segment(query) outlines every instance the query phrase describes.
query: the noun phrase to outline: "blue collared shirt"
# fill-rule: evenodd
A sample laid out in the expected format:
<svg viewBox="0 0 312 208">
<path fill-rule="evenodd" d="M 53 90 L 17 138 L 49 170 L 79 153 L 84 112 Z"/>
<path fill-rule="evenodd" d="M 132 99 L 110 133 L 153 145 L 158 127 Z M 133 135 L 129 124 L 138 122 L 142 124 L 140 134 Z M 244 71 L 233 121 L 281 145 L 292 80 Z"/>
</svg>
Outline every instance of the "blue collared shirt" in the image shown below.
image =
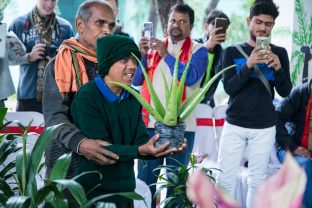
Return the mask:
<svg viewBox="0 0 312 208">
<path fill-rule="evenodd" d="M 126 90 L 122 90 L 122 93 L 118 96 L 112 92 L 105 82 L 103 78 L 101 76 L 97 76 L 95 79 L 95 82 L 97 87 L 100 91 L 103 96 L 110 102 L 112 103 L 115 102 L 119 102 L 123 100 L 124 99 L 128 98 L 129 94 Z"/>
</svg>

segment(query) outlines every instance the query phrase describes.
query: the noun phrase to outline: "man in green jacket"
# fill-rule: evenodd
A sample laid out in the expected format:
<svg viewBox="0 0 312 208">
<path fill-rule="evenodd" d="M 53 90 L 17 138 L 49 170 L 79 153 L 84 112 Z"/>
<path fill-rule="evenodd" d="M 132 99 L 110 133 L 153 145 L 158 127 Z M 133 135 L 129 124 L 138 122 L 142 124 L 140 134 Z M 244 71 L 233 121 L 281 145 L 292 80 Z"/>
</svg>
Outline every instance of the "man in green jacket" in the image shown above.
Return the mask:
<svg viewBox="0 0 312 208">
<path fill-rule="evenodd" d="M 182 152 L 186 147 L 186 143 L 179 148 L 168 149 L 168 143 L 159 148 L 153 146 L 159 136 L 157 135 L 149 139 L 147 131 L 142 119 L 141 106 L 137 100 L 133 96 L 123 89 L 112 84 L 112 81 L 119 82 L 124 84 L 130 86 L 137 67 L 137 62 L 135 58 L 132 54 L 140 58 L 140 52 L 137 46 L 132 39 L 119 35 L 111 35 L 97 39 L 97 52 L 99 76 L 82 86 L 76 95 L 71 107 L 71 112 L 74 122 L 87 138 L 101 139 L 112 144 L 104 148 L 119 155 L 119 159 L 115 164 L 106 166 L 99 166 L 82 156 L 80 158 L 79 168 L 76 173 L 79 174 L 86 171 L 97 171 L 101 173 L 102 177 L 97 173 L 84 175 L 76 180 L 84 187 L 86 193 L 89 193 L 88 198 L 92 198 L 103 194 L 123 192 L 132 192 L 135 188 L 134 159 L 146 157 L 151 158 L 164 156 L 168 154 Z M 119 196 L 114 196 L 104 201 L 114 202 L 119 207 L 133 207 L 133 201 Z"/>
</svg>

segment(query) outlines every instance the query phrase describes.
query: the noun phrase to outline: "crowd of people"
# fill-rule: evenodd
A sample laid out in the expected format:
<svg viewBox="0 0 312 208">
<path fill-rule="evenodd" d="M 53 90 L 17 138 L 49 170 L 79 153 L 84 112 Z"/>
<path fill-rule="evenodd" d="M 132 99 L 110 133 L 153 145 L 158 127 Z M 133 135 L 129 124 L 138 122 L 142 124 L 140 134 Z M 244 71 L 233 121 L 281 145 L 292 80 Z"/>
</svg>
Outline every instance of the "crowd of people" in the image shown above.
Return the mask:
<svg viewBox="0 0 312 208">
<path fill-rule="evenodd" d="M 141 95 L 147 102 L 152 104 L 147 82 L 141 68 L 134 56 L 140 59 L 162 104 L 166 106 L 166 93 L 161 81 L 165 75 L 167 83 L 171 84 L 175 62 L 178 61 L 178 79 L 180 79 L 189 61 L 188 72 L 186 76 L 182 102 L 203 85 L 223 68 L 235 64 L 235 67 L 222 74 L 222 81 L 225 91 L 229 96 L 228 107 L 219 147 L 217 162 L 221 171 L 217 175 L 216 186 L 233 195 L 236 175 L 244 152 L 248 148 L 248 189 L 246 207 L 251 208 L 257 190 L 266 178 L 270 154 L 275 144 L 279 160 L 283 162 L 286 151 L 291 151 L 300 166 L 304 167 L 308 178 L 303 203 L 304 207 L 312 207 L 311 189 L 312 165 L 312 135 L 311 108 L 312 104 L 311 81 L 292 89 L 288 56 L 285 48 L 272 44 L 265 50 L 256 44 L 257 37 L 269 37 L 279 14 L 278 6 L 271 0 L 256 0 L 252 5 L 246 21 L 250 33 L 246 41 L 223 49 L 221 45 L 227 39 L 226 28 L 216 27 L 216 19 L 223 18 L 229 26 L 231 20 L 223 11 L 213 10 L 205 19 L 205 32 L 202 38 L 191 37 L 195 12 L 189 5 L 182 3 L 171 6 L 168 16 L 167 36 L 163 39 L 145 37 L 143 32 L 139 44 L 135 43 L 130 33 L 122 31 L 121 23 L 116 18 L 119 12 L 118 0 L 86 0 L 79 6 L 75 21 L 76 35 L 69 22 L 55 14 L 56 0 L 37 0 L 36 6 L 27 14 L 17 18 L 8 28 L 6 54 L 0 66 L 0 107 L 4 107 L 4 100 L 15 92 L 8 66 L 15 64 L 20 65 L 20 75 L 17 90 L 17 111 L 35 111 L 43 113 L 46 128 L 63 122 L 69 124 L 57 130 L 52 141 L 45 150 L 46 177 L 48 177 L 57 159 L 66 152 L 73 152 L 73 158 L 66 178 L 71 178 L 85 171 L 99 171 L 102 177 L 92 174 L 87 174 L 76 179 L 84 188 L 89 199 L 103 194 L 135 191 L 134 159 L 138 159 L 137 177 L 149 185 L 152 195 L 156 194 L 156 186 L 158 171 L 153 171 L 166 161 L 167 165 L 177 166 L 189 164 L 189 156 L 192 152 L 196 130 L 196 122 L 195 113 L 191 113 L 186 120 L 185 141 L 180 147 L 168 149 L 168 143 L 156 148 L 155 143 L 159 138 L 154 129 L 155 120 L 139 103 L 134 96 L 111 82 L 119 82 L 128 86 L 141 86 Z M 134 207 L 133 201 L 121 196 L 113 196 L 102 200 L 115 203 L 118 208 L 129 208 Z M 205 95 L 201 103 L 215 107 L 214 96 L 220 77 Z M 273 102 L 276 92 L 284 99 L 275 106 Z M 157 207 L 156 197 L 153 197 L 151 208 Z M 174 190 L 167 189 L 167 196 L 171 195 Z M 73 196 L 65 192 L 70 201 Z"/>
</svg>

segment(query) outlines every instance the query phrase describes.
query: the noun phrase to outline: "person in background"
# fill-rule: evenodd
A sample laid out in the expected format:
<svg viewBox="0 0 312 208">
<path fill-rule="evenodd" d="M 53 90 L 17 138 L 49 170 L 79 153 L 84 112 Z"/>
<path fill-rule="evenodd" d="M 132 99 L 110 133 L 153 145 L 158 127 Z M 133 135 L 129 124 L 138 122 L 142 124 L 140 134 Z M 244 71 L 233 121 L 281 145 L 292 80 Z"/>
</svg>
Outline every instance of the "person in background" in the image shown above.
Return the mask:
<svg viewBox="0 0 312 208">
<path fill-rule="evenodd" d="M 139 45 L 142 56 L 141 60 L 148 72 L 153 86 L 158 94 L 163 105 L 165 106 L 165 89 L 163 85 L 158 83 L 163 83 L 160 68 L 164 71 L 169 87 L 172 80 L 173 69 L 177 54 L 182 50 L 179 60 L 178 79 L 180 79 L 182 74 L 191 55 L 190 65 L 186 79 L 184 95 L 187 97 L 199 86 L 202 78 L 207 68 L 208 60 L 208 50 L 201 44 L 191 40 L 190 34 L 194 23 L 194 10 L 186 4 L 176 4 L 170 9 L 167 30 L 168 36 L 163 41 L 155 38 L 148 40 L 148 38 L 143 36 L 140 41 Z M 157 175 L 159 175 L 159 170 L 153 172 L 154 169 L 163 164 L 164 158 L 146 161 L 139 161 L 138 166 L 138 178 L 146 182 L 147 186 L 157 182 Z M 195 132 L 195 113 L 192 113 L 186 120 L 186 130 L 185 135 L 188 145 L 187 149 L 184 153 L 171 156 L 186 166 L 188 164 L 190 154 L 193 148 Z M 138 86 L 143 85 L 141 93 L 145 100 L 150 101 L 146 83 L 143 76 L 141 67 L 139 66 L 133 81 L 133 86 Z M 148 119 L 144 116 L 143 119 L 148 128 L 150 136 L 154 135 L 154 125 L 155 121 L 143 108 L 143 114 L 150 118 Z M 178 165 L 173 159 L 166 159 L 166 165 Z M 153 197 L 156 190 L 156 185 L 150 186 Z M 152 207 L 156 206 L 155 198 L 153 198 Z M 172 193 L 172 190 L 167 190 L 167 197 Z"/>
<path fill-rule="evenodd" d="M 25 46 L 26 48 L 26 55 L 28 62 L 20 65 L 20 74 L 17 92 L 17 104 L 16 111 L 36 111 L 42 113 L 42 97 L 44 81 L 43 82 L 44 69 L 51 58 L 56 55 L 58 46 L 65 40 L 73 36 L 73 31 L 72 27 L 68 21 L 55 15 L 54 11 L 57 0 L 37 0 L 36 5 L 30 12 L 25 15 L 19 17 L 13 21 L 8 30 L 14 32 Z"/>
<path fill-rule="evenodd" d="M 208 55 L 209 63 L 208 68 L 202 80 L 201 85 L 202 86 L 217 73 L 219 72 L 221 68 L 222 48 L 221 44 L 226 41 L 226 34 L 223 33 L 217 34 L 217 31 L 222 30 L 222 28 L 215 28 L 215 22 L 216 18 L 225 18 L 229 26 L 230 21 L 227 15 L 223 12 L 219 10 L 214 10 L 209 13 L 205 19 L 205 25 L 204 23 L 205 30 L 204 37 L 195 40 L 207 47 L 209 51 Z M 215 81 L 211 87 L 205 95 L 205 98 L 200 103 L 207 103 L 213 108 L 215 104 L 213 97 L 217 88 L 219 81 L 221 77 Z"/>
<path fill-rule="evenodd" d="M 248 208 L 253 207 L 253 202 L 255 194 L 259 186 L 266 178 L 269 160 L 275 140 L 276 128 L 276 117 L 273 103 L 274 95 L 274 87 L 281 97 L 288 96 L 292 87 L 290 79 L 289 62 L 287 52 L 284 48 L 271 44 L 269 48 L 264 51 L 260 48 L 256 46 L 256 37 L 269 37 L 273 28 L 276 19 L 279 13 L 278 8 L 271 0 L 256 0 L 250 9 L 249 17 L 247 17 L 247 24 L 249 28 L 249 37 L 246 42 L 239 45 L 229 47 L 225 49 L 222 61 L 223 68 L 236 64 L 236 67 L 223 73 L 223 81 L 225 92 L 230 95 L 225 121 L 220 140 L 218 159 L 218 164 L 221 171 L 218 174 L 216 180 L 217 186 L 223 189 L 228 193 L 234 195 L 235 178 L 237 174 L 244 151 L 248 147 L 248 177 L 247 181 L 248 187 L 246 206 Z"/>
<path fill-rule="evenodd" d="M 15 32 L 9 31 L 11 32 L 7 32 L 6 37 L 5 54 L 4 58 L 0 58 L 0 107 L 5 107 L 5 103 L 4 102 L 7 98 L 15 93 L 15 89 L 12 78 L 10 72 L 9 65 L 17 65 L 27 63 L 26 51 L 25 47 L 14 33 Z"/>
<path fill-rule="evenodd" d="M 287 98 L 283 99 L 276 107 L 277 117 L 276 135 L 277 149 L 277 155 L 280 162 L 284 162 L 286 151 L 290 151 L 300 166 L 304 168 L 307 176 L 307 182 L 303 200 L 304 207 L 312 207 L 312 160 L 312 116 L 311 112 L 312 106 L 312 80 L 296 87 L 295 87 Z"/>
<path fill-rule="evenodd" d="M 120 35 L 111 35 L 97 39 L 97 46 L 98 68 L 99 74 L 95 79 L 82 86 L 75 96 L 71 106 L 71 113 L 75 125 L 90 139 L 107 141 L 110 145 L 103 147 L 119 155 L 119 159 L 116 164 L 105 166 L 100 166 L 84 157 L 80 156 L 79 168 L 76 173 L 78 175 L 85 172 L 92 171 L 96 171 L 100 172 L 102 176 L 97 173 L 93 174 L 86 174 L 76 179 L 84 188 L 90 199 L 105 194 L 125 192 L 133 192 L 135 188 L 134 159 L 148 157 L 159 157 L 178 152 L 177 148 L 168 149 L 169 142 L 158 148 L 155 147 L 155 143 L 159 137 L 159 134 L 150 139 L 143 121 L 141 113 L 142 107 L 135 97 L 122 88 L 111 83 L 112 82 L 118 82 L 130 87 L 138 62 L 132 54 L 139 58 L 141 57 L 139 49 L 133 40 L 128 37 Z M 114 196 L 100 201 L 113 202 L 119 207 L 134 207 L 133 201 L 121 196 Z M 186 146 L 185 143 L 178 151 L 183 151 Z"/>
<path fill-rule="evenodd" d="M 123 31 L 123 25 L 118 18 L 117 20 L 116 18 L 116 25 L 114 33 L 115 34 L 123 35 L 129 37 L 131 36 L 127 33 Z M 119 13 L 120 10 L 118 6 L 119 6 L 119 1 L 117 0 L 105 0 L 112 6 L 115 16 L 117 17 Z"/>
<path fill-rule="evenodd" d="M 98 73 L 97 67 L 96 42 L 97 38 L 112 34 L 115 26 L 115 17 L 112 8 L 106 2 L 99 0 L 89 0 L 84 2 L 80 5 L 76 15 L 76 25 L 77 33 L 76 37 L 64 41 L 56 57 L 51 60 L 47 66 L 44 77 L 45 82 L 44 86 L 43 107 L 43 113 L 46 127 L 64 123 L 69 124 L 63 128 L 60 128 L 55 134 L 53 139 L 45 151 L 45 162 L 47 166 L 46 177 L 48 177 L 57 159 L 67 152 L 73 152 L 71 165 L 68 171 L 67 178 L 72 178 L 75 171 L 78 166 L 78 154 L 79 154 L 99 165 L 108 165 L 116 163 L 118 156 L 102 147 L 107 145 L 104 141 L 90 139 L 81 132 L 79 128 L 72 123 L 72 117 L 70 111 L 70 106 L 77 91 L 81 86 L 91 80 L 95 79 Z"/>
</svg>

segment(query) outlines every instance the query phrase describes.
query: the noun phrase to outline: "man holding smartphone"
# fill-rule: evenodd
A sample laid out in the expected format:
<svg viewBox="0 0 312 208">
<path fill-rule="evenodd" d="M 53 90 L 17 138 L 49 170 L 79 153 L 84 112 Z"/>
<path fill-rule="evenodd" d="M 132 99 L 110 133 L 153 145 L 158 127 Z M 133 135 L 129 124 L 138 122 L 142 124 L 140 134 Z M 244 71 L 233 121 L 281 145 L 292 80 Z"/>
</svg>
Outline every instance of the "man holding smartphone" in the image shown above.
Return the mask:
<svg viewBox="0 0 312 208">
<path fill-rule="evenodd" d="M 208 68 L 202 80 L 201 85 L 202 86 L 217 73 L 219 72 L 221 66 L 222 48 L 221 43 L 226 40 L 226 31 L 230 23 L 228 16 L 223 12 L 219 10 L 213 10 L 207 15 L 205 23 L 205 33 L 203 38 L 196 39 L 197 42 L 204 44 L 205 47 L 208 48 L 209 52 L 208 58 L 210 63 Z M 201 103 L 207 103 L 212 107 L 216 106 L 215 105 L 213 97 L 221 77 L 215 81 L 210 89 L 209 89 Z M 221 22 L 224 24 L 217 24 Z"/>
<path fill-rule="evenodd" d="M 140 51 L 142 55 L 142 62 L 147 70 L 153 86 L 158 94 L 163 105 L 166 103 L 165 98 L 165 90 L 161 73 L 161 69 L 164 71 L 167 82 L 170 86 L 176 57 L 182 50 L 179 60 L 178 75 L 179 80 L 191 55 L 192 55 L 185 84 L 184 93 L 184 99 L 190 95 L 198 87 L 207 67 L 208 61 L 208 50 L 203 45 L 191 40 L 190 34 L 193 27 L 194 19 L 194 10 L 186 4 L 176 4 L 170 9 L 168 23 L 167 32 L 168 36 L 163 41 L 156 38 L 149 39 L 143 36 L 139 44 Z M 153 172 L 154 169 L 163 164 L 164 158 L 154 160 L 138 161 L 138 177 L 149 185 L 153 184 L 157 182 L 157 175 L 159 175 L 159 170 Z M 188 145 L 187 150 L 183 153 L 171 156 L 185 165 L 189 163 L 189 155 L 192 150 L 194 142 L 196 118 L 193 112 L 186 120 L 186 130 L 185 135 Z M 144 82 L 144 78 L 140 65 L 137 70 L 133 81 L 133 85 L 138 86 L 142 85 L 142 95 L 148 102 L 150 101 L 146 83 Z M 143 110 L 143 118 L 149 130 L 150 136 L 154 136 L 154 126 L 155 120 Z M 166 159 L 166 165 L 180 166 L 173 159 Z M 156 190 L 156 186 L 150 186 L 153 196 Z M 153 208 L 157 205 L 154 198 L 152 206 Z M 168 197 L 173 190 L 167 190 Z"/>
<path fill-rule="evenodd" d="M 245 149 L 248 148 L 248 167 L 249 171 L 248 180 L 248 187 L 246 207 L 248 208 L 253 207 L 254 196 L 259 186 L 266 177 L 269 159 L 275 140 L 275 135 L 276 131 L 275 124 L 276 120 L 274 108 L 272 101 L 274 97 L 274 87 L 281 97 L 287 97 L 291 90 L 291 86 L 288 55 L 285 49 L 272 44 L 270 44 L 269 50 L 263 53 L 259 49 L 256 45 L 256 37 L 269 37 L 273 28 L 275 20 L 279 14 L 278 7 L 274 4 L 272 0 L 256 0 L 251 7 L 249 16 L 247 22 L 250 34 L 247 42 L 243 43 L 238 46 L 230 46 L 224 52 L 222 63 L 222 67 L 226 67 L 233 64 L 237 65 L 235 69 L 229 70 L 223 74 L 223 81 L 225 91 L 230 97 L 226 114 L 226 121 L 223 128 L 219 148 L 218 163 L 221 170 L 217 177 L 217 185 L 222 188 L 228 193 L 233 194 L 233 190 L 235 183 L 235 178 Z"/>
</svg>

